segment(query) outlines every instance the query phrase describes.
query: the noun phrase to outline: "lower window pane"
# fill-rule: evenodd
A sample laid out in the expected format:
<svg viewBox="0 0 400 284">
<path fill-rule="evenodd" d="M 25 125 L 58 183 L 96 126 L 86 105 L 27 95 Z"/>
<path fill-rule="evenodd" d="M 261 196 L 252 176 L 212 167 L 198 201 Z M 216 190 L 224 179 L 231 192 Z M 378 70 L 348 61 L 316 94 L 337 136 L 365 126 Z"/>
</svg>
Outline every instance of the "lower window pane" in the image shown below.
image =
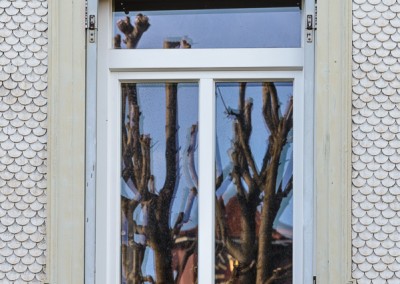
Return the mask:
<svg viewBox="0 0 400 284">
<path fill-rule="evenodd" d="M 293 217 L 293 111 L 292 97 L 293 91 L 292 82 L 240 82 L 236 83 L 216 83 L 217 108 L 216 121 L 217 140 L 216 145 L 216 231 L 216 283 L 266 283 L 283 284 L 292 283 Z"/>
<path fill-rule="evenodd" d="M 143 283 L 195 283 L 197 278 L 197 183 L 197 155 L 198 83 L 125 83 L 120 86 L 122 91 L 121 168 L 121 284 Z"/>
</svg>

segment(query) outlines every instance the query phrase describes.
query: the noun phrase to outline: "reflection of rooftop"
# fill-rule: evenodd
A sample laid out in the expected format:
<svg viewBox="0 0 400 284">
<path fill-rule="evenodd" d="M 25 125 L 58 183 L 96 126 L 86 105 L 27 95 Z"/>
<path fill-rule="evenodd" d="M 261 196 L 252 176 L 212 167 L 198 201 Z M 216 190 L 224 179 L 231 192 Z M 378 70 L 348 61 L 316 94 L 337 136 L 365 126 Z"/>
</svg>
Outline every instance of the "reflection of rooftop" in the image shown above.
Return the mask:
<svg viewBox="0 0 400 284">
<path fill-rule="evenodd" d="M 181 230 L 175 240 L 175 244 L 174 248 L 172 252 L 173 256 L 173 269 L 177 272 L 180 268 L 180 266 L 184 260 L 186 252 L 192 250 L 192 252 L 188 258 L 180 279 L 179 284 L 194 283 L 197 276 L 196 268 L 197 266 L 197 237 L 198 231 L 197 227 L 187 230 Z M 193 251 L 193 246 L 195 246 Z"/>
<path fill-rule="evenodd" d="M 187 230 L 181 230 L 178 236 L 176 237 L 175 242 L 178 245 L 187 242 L 192 241 L 196 241 L 197 239 L 198 231 L 198 227 Z"/>
</svg>

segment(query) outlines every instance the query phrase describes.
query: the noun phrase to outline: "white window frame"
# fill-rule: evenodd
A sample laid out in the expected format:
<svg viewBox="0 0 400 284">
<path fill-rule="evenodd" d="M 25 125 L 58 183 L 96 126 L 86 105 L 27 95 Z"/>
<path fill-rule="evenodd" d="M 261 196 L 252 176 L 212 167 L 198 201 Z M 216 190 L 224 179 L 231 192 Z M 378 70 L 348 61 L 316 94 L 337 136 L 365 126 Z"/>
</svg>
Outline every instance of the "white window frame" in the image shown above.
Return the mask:
<svg viewBox="0 0 400 284">
<path fill-rule="evenodd" d="M 130 81 L 199 81 L 199 151 L 209 155 L 200 155 L 199 166 L 199 181 L 208 181 L 199 192 L 199 231 L 199 283 L 214 283 L 214 255 L 212 249 L 206 250 L 214 247 L 214 208 L 207 198 L 214 196 L 213 183 L 214 171 L 212 167 L 202 170 L 207 165 L 214 165 L 215 109 L 214 81 L 260 80 L 274 81 L 285 80 L 293 81 L 294 103 L 294 157 L 295 161 L 294 170 L 294 237 L 294 284 L 310 283 L 313 273 L 313 246 L 312 241 L 314 228 L 312 219 L 313 209 L 313 180 L 312 157 L 308 148 L 313 144 L 313 124 L 312 105 L 305 103 L 311 100 L 305 96 L 305 78 L 311 75 L 305 73 L 303 67 L 307 53 L 305 48 L 275 49 L 263 49 L 257 48 L 239 49 L 155 50 L 115 50 L 111 48 L 111 32 L 112 28 L 111 5 L 109 1 L 101 0 L 99 4 L 99 27 L 98 44 L 99 56 L 102 60 L 98 61 L 97 111 L 96 226 L 95 279 L 96 283 L 120 283 L 120 219 L 120 196 L 117 190 L 110 190 L 120 187 L 120 110 L 120 83 Z M 312 100 L 313 87 L 309 87 L 307 91 Z M 302 188 L 303 192 L 299 194 L 295 188 Z M 208 189 L 207 196 L 204 189 Z M 203 216 L 203 212 L 210 213 Z"/>
</svg>

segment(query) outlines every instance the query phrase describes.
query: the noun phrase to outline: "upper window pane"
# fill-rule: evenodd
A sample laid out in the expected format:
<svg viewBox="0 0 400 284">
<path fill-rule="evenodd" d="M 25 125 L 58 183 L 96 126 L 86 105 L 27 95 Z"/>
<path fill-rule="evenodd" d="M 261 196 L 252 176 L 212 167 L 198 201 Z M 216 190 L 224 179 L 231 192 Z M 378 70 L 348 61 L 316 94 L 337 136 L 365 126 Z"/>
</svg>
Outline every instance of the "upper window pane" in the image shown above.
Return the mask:
<svg viewBox="0 0 400 284">
<path fill-rule="evenodd" d="M 282 48 L 300 47 L 301 32 L 301 16 L 299 7 L 289 8 L 246 8 L 224 9 L 179 10 L 145 11 L 130 11 L 128 15 L 123 12 L 114 12 L 114 48 L 140 48 L 144 49 L 165 48 Z"/>
</svg>

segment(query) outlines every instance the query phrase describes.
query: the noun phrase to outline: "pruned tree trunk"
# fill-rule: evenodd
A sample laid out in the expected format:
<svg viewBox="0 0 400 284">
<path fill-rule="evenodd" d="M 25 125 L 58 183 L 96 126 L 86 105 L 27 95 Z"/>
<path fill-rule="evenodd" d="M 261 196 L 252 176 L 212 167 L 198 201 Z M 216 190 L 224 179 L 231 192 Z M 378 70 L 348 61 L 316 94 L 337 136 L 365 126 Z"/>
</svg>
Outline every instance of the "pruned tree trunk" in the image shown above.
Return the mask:
<svg viewBox="0 0 400 284">
<path fill-rule="evenodd" d="M 157 283 L 160 284 L 165 284 L 174 283 L 174 280 L 172 270 L 172 247 L 166 244 L 161 245 L 161 243 L 159 248 L 154 249 L 155 261 L 156 271 L 156 275 Z M 163 242 L 164 244 L 164 239 Z"/>
<path fill-rule="evenodd" d="M 134 26 L 131 22 L 131 18 L 127 16 L 126 18 L 117 22 L 117 26 L 120 31 L 124 34 L 125 38 L 123 41 L 126 45 L 126 49 L 132 49 L 136 48 L 144 32 L 146 32 L 150 25 L 148 17 L 142 14 L 137 14 L 134 21 Z M 117 34 L 114 38 L 114 48 L 121 48 L 121 36 Z"/>
</svg>

